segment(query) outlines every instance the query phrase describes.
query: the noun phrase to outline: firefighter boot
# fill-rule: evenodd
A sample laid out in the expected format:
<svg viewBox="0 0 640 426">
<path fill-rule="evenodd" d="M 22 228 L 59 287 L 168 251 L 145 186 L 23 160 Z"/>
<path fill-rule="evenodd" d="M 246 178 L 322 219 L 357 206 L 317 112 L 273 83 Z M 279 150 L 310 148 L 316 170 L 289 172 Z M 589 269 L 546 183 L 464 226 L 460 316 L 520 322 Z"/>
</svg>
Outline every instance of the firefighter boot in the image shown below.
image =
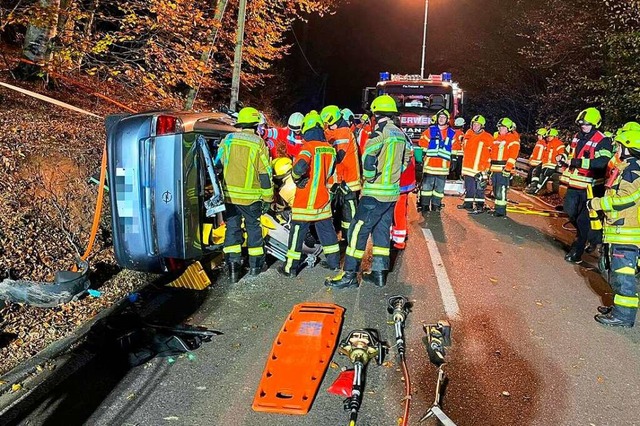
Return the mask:
<svg viewBox="0 0 640 426">
<path fill-rule="evenodd" d="M 324 283 L 325 286 L 337 289 L 342 289 L 347 288 L 358 287 L 357 272 L 353 271 L 344 271 L 332 278 L 327 278 Z"/>
<path fill-rule="evenodd" d="M 565 261 L 576 264 L 578 264 L 582 263 L 582 254 L 579 254 L 576 250 L 572 248 L 565 256 Z"/>
<path fill-rule="evenodd" d="M 597 310 L 600 314 L 602 314 L 606 315 L 612 312 L 613 308 L 613 306 L 599 306 L 598 305 Z"/>
<path fill-rule="evenodd" d="M 607 314 L 599 314 L 595 315 L 594 319 L 601 324 L 614 327 L 624 327 L 629 328 L 634 326 L 634 322 L 625 321 L 621 319 L 614 317 L 612 312 Z"/>
<path fill-rule="evenodd" d="M 279 274 L 287 278 L 293 278 L 296 276 L 295 272 L 290 270 L 290 271 L 287 272 L 285 267 L 284 265 L 279 267 L 278 266 L 277 272 L 278 270 Z"/>
<path fill-rule="evenodd" d="M 468 210 L 468 211 L 473 210 L 473 203 L 471 202 L 466 201 L 456 207 L 459 209 L 463 209 Z"/>
<path fill-rule="evenodd" d="M 369 283 L 371 283 L 379 287 L 385 287 L 386 283 L 388 271 L 370 271 L 372 272 L 363 274 L 363 280 Z"/>
<path fill-rule="evenodd" d="M 240 280 L 241 276 L 242 265 L 238 262 L 231 262 L 229 265 L 229 274 L 231 282 L 235 284 L 236 283 Z"/>
<path fill-rule="evenodd" d="M 420 210 L 418 211 L 426 212 L 430 211 L 430 201 L 431 197 L 427 197 L 421 196 L 420 198 L 419 207 L 420 205 Z"/>
</svg>

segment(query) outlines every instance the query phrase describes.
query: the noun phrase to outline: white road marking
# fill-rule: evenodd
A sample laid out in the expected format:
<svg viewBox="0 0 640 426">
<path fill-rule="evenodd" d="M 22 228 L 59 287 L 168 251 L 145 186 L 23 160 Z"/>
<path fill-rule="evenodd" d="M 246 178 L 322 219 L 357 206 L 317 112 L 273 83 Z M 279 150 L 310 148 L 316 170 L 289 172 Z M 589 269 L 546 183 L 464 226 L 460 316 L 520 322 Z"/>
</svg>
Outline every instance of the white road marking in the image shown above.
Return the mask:
<svg viewBox="0 0 640 426">
<path fill-rule="evenodd" d="M 452 286 L 432 232 L 428 229 L 422 229 L 426 241 L 432 262 L 444 306 L 445 312 L 450 319 L 460 318 L 460 309 Z"/>
</svg>

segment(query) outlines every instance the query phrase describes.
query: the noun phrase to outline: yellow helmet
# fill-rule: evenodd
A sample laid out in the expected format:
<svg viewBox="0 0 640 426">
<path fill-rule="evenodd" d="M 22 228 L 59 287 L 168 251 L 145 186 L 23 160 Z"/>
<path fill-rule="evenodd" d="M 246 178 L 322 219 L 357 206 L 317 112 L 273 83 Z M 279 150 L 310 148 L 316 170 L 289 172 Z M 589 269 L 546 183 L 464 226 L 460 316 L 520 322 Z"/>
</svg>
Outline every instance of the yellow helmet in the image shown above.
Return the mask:
<svg viewBox="0 0 640 426">
<path fill-rule="evenodd" d="M 251 107 L 245 107 L 239 111 L 237 120 L 235 126 L 238 127 L 252 127 L 256 126 L 261 123 L 261 121 L 263 118 L 262 114 L 256 109 Z"/>
<path fill-rule="evenodd" d="M 627 131 L 619 133 L 616 137 L 615 141 L 630 149 L 636 150 L 640 150 L 640 130 L 634 131 Z"/>
<path fill-rule="evenodd" d="M 335 105 L 329 105 L 324 107 L 320 113 L 320 118 L 321 116 L 322 121 L 328 125 L 332 125 L 338 122 L 342 116 L 341 112 L 339 107 Z"/>
<path fill-rule="evenodd" d="M 575 122 L 579 125 L 592 125 L 596 128 L 599 128 L 602 122 L 602 117 L 600 112 L 597 108 L 590 107 L 580 112 Z"/>
<path fill-rule="evenodd" d="M 544 137 L 548 136 L 548 132 L 546 128 L 541 128 L 537 130 L 537 135 Z"/>
<path fill-rule="evenodd" d="M 633 121 L 629 122 L 627 122 L 621 129 L 621 131 L 636 131 L 640 130 L 640 123 Z"/>
<path fill-rule="evenodd" d="M 506 117 L 504 117 L 499 120 L 497 124 L 497 127 L 506 127 L 508 131 L 513 131 L 515 128 L 515 124 L 510 118 Z"/>
<path fill-rule="evenodd" d="M 394 114 L 398 113 L 397 106 L 395 100 L 391 96 L 387 95 L 381 95 L 374 99 L 371 104 L 371 110 L 374 114 L 381 113 L 394 113 Z"/>
<path fill-rule="evenodd" d="M 559 135 L 559 133 L 557 129 L 553 128 L 550 128 L 546 135 L 548 137 L 558 137 Z"/>
<path fill-rule="evenodd" d="M 323 121 L 320 115 L 316 111 L 312 111 L 306 115 L 303 120 L 302 127 L 302 132 L 303 134 L 309 130 L 315 127 L 323 128 Z"/>
<path fill-rule="evenodd" d="M 287 157 L 282 157 L 272 160 L 272 166 L 274 174 L 273 178 L 281 179 L 290 173 L 293 167 L 292 160 Z"/>
<path fill-rule="evenodd" d="M 477 123 L 481 124 L 482 127 L 485 127 L 486 123 L 486 120 L 484 116 L 480 115 L 477 115 L 472 118 L 471 123 L 473 126 L 473 123 Z"/>
</svg>

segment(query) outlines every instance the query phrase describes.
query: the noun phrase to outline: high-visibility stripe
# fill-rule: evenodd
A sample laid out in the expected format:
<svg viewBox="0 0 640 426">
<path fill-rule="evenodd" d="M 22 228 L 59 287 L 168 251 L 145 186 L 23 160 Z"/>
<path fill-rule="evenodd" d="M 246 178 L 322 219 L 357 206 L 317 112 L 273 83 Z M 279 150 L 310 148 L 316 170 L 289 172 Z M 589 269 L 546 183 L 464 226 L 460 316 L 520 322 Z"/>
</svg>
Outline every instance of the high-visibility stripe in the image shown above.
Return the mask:
<svg viewBox="0 0 640 426">
<path fill-rule="evenodd" d="M 223 247 L 223 252 L 226 253 L 232 253 L 236 254 L 241 253 L 241 245 L 233 245 L 229 246 Z"/>
<path fill-rule="evenodd" d="M 262 246 L 258 247 L 252 247 L 248 249 L 248 252 L 249 256 L 260 256 L 264 255 L 264 250 Z"/>
<path fill-rule="evenodd" d="M 301 258 L 300 253 L 296 253 L 294 249 L 289 249 L 287 253 L 287 261 L 284 269 L 287 273 L 291 272 L 291 268 L 294 260 L 298 260 Z M 297 240 L 299 236 L 299 231 L 300 225 L 294 225 L 293 236 L 291 242 L 292 247 L 297 247 Z"/>
<path fill-rule="evenodd" d="M 636 268 L 626 266 L 615 270 L 614 272 L 619 274 L 626 275 L 635 275 L 636 273 Z"/>
<path fill-rule="evenodd" d="M 374 256 L 389 256 L 390 254 L 390 250 L 387 246 L 387 248 L 383 247 L 378 247 L 374 246 L 372 250 Z"/>
<path fill-rule="evenodd" d="M 616 294 L 614 298 L 614 304 L 618 306 L 629 308 L 633 308 L 637 309 L 639 306 L 639 300 L 638 295 L 630 297 L 631 296 L 624 296 L 617 294 Z"/>
<path fill-rule="evenodd" d="M 323 251 L 325 254 L 329 254 L 338 253 L 340 249 L 338 244 L 333 244 L 335 245 L 323 246 Z"/>
<path fill-rule="evenodd" d="M 364 251 L 355 249 L 353 249 L 350 247 L 348 247 L 346 251 L 346 254 L 356 259 L 362 259 L 364 255 Z"/>
<path fill-rule="evenodd" d="M 363 258 L 356 256 L 356 252 L 358 252 L 357 248 L 358 235 L 364 223 L 362 220 L 360 220 L 355 224 L 350 243 L 346 251 L 346 254 L 356 258 Z"/>
<path fill-rule="evenodd" d="M 288 250 L 286 256 L 287 254 L 287 258 L 296 260 L 300 260 L 301 258 L 301 253 L 293 250 Z"/>
<path fill-rule="evenodd" d="M 433 195 L 438 198 L 444 198 L 444 193 L 440 193 L 436 191 L 433 191 Z"/>
<path fill-rule="evenodd" d="M 342 221 L 341 222 L 341 227 L 345 229 L 348 229 L 349 228 L 351 223 L 350 222 Z"/>
</svg>

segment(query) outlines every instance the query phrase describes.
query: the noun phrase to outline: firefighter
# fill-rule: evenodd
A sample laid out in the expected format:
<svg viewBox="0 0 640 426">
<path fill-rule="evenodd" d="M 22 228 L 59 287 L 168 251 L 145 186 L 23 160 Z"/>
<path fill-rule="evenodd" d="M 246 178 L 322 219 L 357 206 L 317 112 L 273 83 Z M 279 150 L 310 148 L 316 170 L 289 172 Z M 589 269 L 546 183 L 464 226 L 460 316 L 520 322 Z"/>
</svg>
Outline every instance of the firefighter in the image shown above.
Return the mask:
<svg viewBox="0 0 640 426">
<path fill-rule="evenodd" d="M 327 141 L 335 148 L 337 157 L 336 176 L 339 189 L 334 198 L 334 209 L 340 221 L 340 229 L 342 229 L 342 238 L 347 239 L 349 227 L 354 217 L 361 188 L 360 165 L 358 151 L 354 135 L 351 131 L 348 123 L 343 119 L 339 108 L 333 104 L 322 109 L 320 115 L 326 126 L 325 133 Z"/>
<path fill-rule="evenodd" d="M 425 130 L 421 136 L 419 141 L 419 145 L 423 150 L 423 176 L 421 185 L 419 210 L 426 212 L 430 211 L 439 212 L 442 207 L 442 200 L 444 197 L 444 189 L 447 177 L 449 173 L 452 148 L 455 132 L 449 125 L 450 113 L 445 109 L 441 109 L 436 114 L 436 123 Z"/>
<path fill-rule="evenodd" d="M 478 214 L 484 212 L 484 204 L 485 200 L 484 187 L 486 187 L 486 172 L 488 171 L 490 162 L 490 149 L 493 143 L 493 139 L 491 135 L 484 130 L 486 123 L 486 119 L 481 115 L 475 115 L 471 122 L 471 128 L 465 133 L 464 142 L 464 153 L 462 165 L 462 171 L 465 187 L 465 196 L 463 204 L 457 206 L 460 209 L 465 209 L 472 213 Z"/>
<path fill-rule="evenodd" d="M 455 131 L 454 140 L 452 146 L 452 154 L 450 178 L 453 180 L 459 180 L 461 176 L 463 153 L 464 127 L 466 123 L 464 118 L 459 117 L 454 120 L 454 127 Z"/>
<path fill-rule="evenodd" d="M 267 142 L 270 148 L 272 158 L 275 158 L 279 156 L 278 150 L 280 146 L 284 146 L 287 156 L 293 158 L 298 154 L 302 146 L 302 137 L 301 132 L 302 122 L 304 118 L 303 114 L 299 112 L 295 112 L 289 116 L 287 127 L 281 128 L 266 128 L 262 135 Z"/>
<path fill-rule="evenodd" d="M 546 128 L 541 128 L 537 130 L 537 141 L 529 158 L 528 186 L 526 192 L 531 193 L 535 191 L 540 180 L 540 176 L 542 169 L 543 156 L 547 143 L 546 137 L 548 132 Z"/>
<path fill-rule="evenodd" d="M 608 307 L 602 306 L 598 308 L 599 313 L 595 316 L 595 320 L 604 325 L 624 327 L 632 327 L 635 321 L 639 303 L 636 276 L 638 265 L 640 245 L 640 131 L 625 131 L 617 134 L 616 139 L 621 145 L 622 161 L 615 166 L 618 172 L 612 187 L 607 189 L 602 198 L 594 198 L 588 202 L 588 209 L 604 212 L 604 242 L 607 246 L 608 280 L 615 294 L 613 306 Z"/>
<path fill-rule="evenodd" d="M 519 136 L 515 130 L 515 124 L 510 118 L 504 117 L 497 122 L 498 134 L 493 143 L 491 150 L 491 166 L 490 166 L 492 186 L 495 199 L 495 208 L 492 214 L 496 217 L 505 217 L 507 213 L 507 194 L 512 174 L 514 172 L 520 148 L 520 140 Z"/>
<path fill-rule="evenodd" d="M 390 234 L 395 204 L 400 194 L 400 174 L 407 166 L 411 157 L 411 151 L 407 149 L 407 136 L 393 122 L 393 118 L 399 113 L 394 99 L 388 95 L 383 95 L 376 98 L 371 105 L 371 110 L 375 117 L 376 126 L 365 148 L 363 159 L 363 175 L 365 180 L 362 197 L 353 221 L 349 229 L 348 245 L 345 257 L 343 272 L 325 281 L 325 285 L 334 288 L 358 287 L 357 273 L 366 248 L 369 235 L 372 235 L 373 245 L 372 271 L 364 276 L 365 280 L 381 287 L 385 285 L 390 263 Z"/>
<path fill-rule="evenodd" d="M 335 180 L 335 171 L 336 153 L 334 148 L 326 141 L 322 121 L 318 115 L 308 114 L 304 119 L 302 130 L 304 145 L 295 159 L 292 174 L 297 187 L 292 207 L 292 215 L 286 264 L 278 272 L 287 277 L 294 277 L 297 273 L 302 254 L 302 246 L 312 223 L 323 247 L 325 258 L 323 265 L 330 269 L 338 271 L 340 259 L 338 240 L 332 221 L 331 202 L 329 190 Z"/>
<path fill-rule="evenodd" d="M 356 126 L 354 113 L 348 108 L 344 108 L 341 110 L 341 114 L 343 118 L 349 125 L 350 130 L 354 133 L 354 137 L 355 135 L 357 126 Z"/>
<path fill-rule="evenodd" d="M 416 186 L 416 165 L 414 156 L 412 155 L 408 165 L 404 171 L 400 174 L 400 195 L 394 209 L 394 217 L 391 235 L 394 248 L 400 250 L 404 250 L 406 246 L 406 242 L 408 231 L 408 208 L 409 194 L 415 190 Z M 407 144 L 405 149 L 413 152 L 413 144 L 410 138 L 407 136 Z"/>
<path fill-rule="evenodd" d="M 240 110 L 235 127 L 241 128 L 239 132 L 231 133 L 224 138 L 220 145 L 215 162 L 218 167 L 222 167 L 223 173 L 222 185 L 225 199 L 226 210 L 224 214 L 226 229 L 223 249 L 228 263 L 231 280 L 235 284 L 240 280 L 242 263 L 241 249 L 243 240 L 242 222 L 243 218 L 247 234 L 247 243 L 249 258 L 250 276 L 258 276 L 264 265 L 264 254 L 262 230 L 260 220 L 261 214 L 267 211 L 273 199 L 272 171 L 270 166 L 268 149 L 265 143 L 257 133 L 257 128 L 260 122 L 260 112 L 254 108 L 247 107 Z"/>
<path fill-rule="evenodd" d="M 540 176 L 538 181 L 535 186 L 528 187 L 526 192 L 532 194 L 536 194 L 543 189 L 556 171 L 558 167 L 558 165 L 566 161 L 565 144 L 558 138 L 559 134 L 558 129 L 552 128 L 548 130 L 546 137 L 546 146 L 543 153 Z"/>
<path fill-rule="evenodd" d="M 587 200 L 587 190 L 590 186 L 595 196 L 601 196 L 604 190 L 604 179 L 607 165 L 612 156 L 612 142 L 603 133 L 597 130 L 601 126 L 602 119 L 600 111 L 595 108 L 587 108 L 578 115 L 576 122 L 580 129 L 571 142 L 567 162 L 563 164 L 563 170 L 560 181 L 569 187 L 564 199 L 564 210 L 577 231 L 577 237 L 565 257 L 566 261 L 577 264 L 581 263 L 587 240 L 594 247 L 600 242 L 601 238 L 598 231 L 591 231 L 590 222 L 586 206 Z"/>
</svg>

